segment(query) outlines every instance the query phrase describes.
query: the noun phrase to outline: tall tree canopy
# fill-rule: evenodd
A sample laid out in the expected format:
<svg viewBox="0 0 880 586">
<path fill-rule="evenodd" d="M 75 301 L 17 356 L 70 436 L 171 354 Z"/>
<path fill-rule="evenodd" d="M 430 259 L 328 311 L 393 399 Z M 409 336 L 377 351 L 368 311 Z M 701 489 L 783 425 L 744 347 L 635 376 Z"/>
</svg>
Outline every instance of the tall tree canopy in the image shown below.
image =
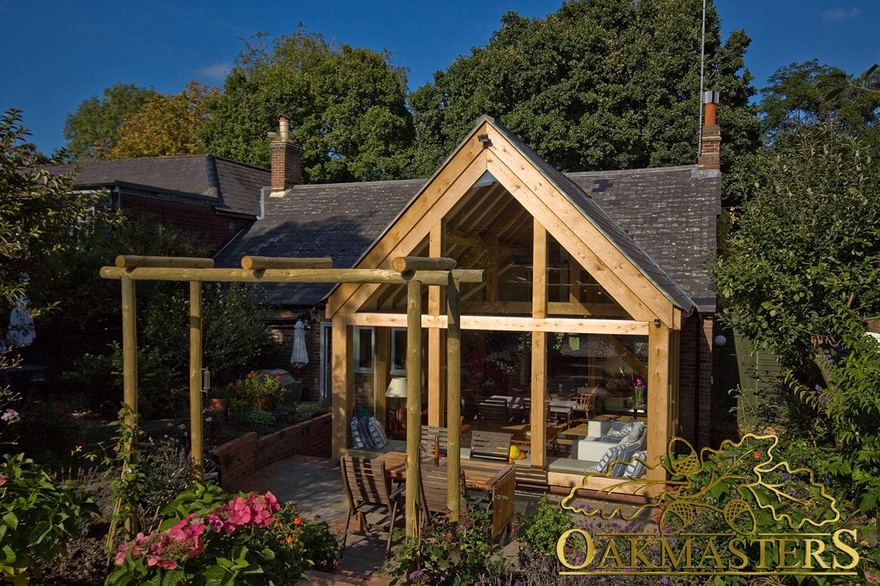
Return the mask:
<svg viewBox="0 0 880 586">
<path fill-rule="evenodd" d="M 206 152 L 198 137 L 199 132 L 209 116 L 208 101 L 218 95 L 216 88 L 212 88 L 193 81 L 181 93 L 174 95 L 158 94 L 148 99 L 138 111 L 127 118 L 107 158 L 115 159 L 133 157 L 168 156 L 193 154 Z"/>
<path fill-rule="evenodd" d="M 278 39 L 269 48 L 266 35 L 260 35 L 242 51 L 233 70 L 226 79 L 222 93 L 212 104 L 212 117 L 203 127 L 202 138 L 209 152 L 256 165 L 269 166 L 268 132 L 278 131 L 278 115 L 283 114 L 290 118 L 291 138 L 304 146 L 303 174 L 307 182 L 323 182 L 390 179 L 402 177 L 409 164 L 409 154 L 414 135 L 412 120 L 405 103 L 406 72 L 392 66 L 389 55 L 346 45 L 329 45 L 320 35 L 298 32 Z"/>
<path fill-rule="evenodd" d="M 558 12 L 543 19 L 529 19 L 508 11 L 487 46 L 473 49 L 470 55 L 457 59 L 446 71 L 436 72 L 433 82 L 418 89 L 411 98 L 418 136 L 417 169 L 422 175 L 432 172 L 482 113 L 491 114 L 558 168 L 565 170 L 618 169 L 695 163 L 699 116 L 701 0 L 576 0 L 564 3 Z M 727 162 L 740 152 L 751 150 L 757 145 L 758 125 L 748 103 L 751 75 L 743 70 L 743 56 L 750 41 L 743 31 L 734 31 L 722 45 L 719 18 L 711 5 L 707 15 L 706 56 L 706 88 L 722 92 L 719 120 L 724 132 L 722 161 Z"/>
<path fill-rule="evenodd" d="M 871 88 L 880 88 L 880 70 L 873 70 L 858 80 L 838 68 L 821 64 L 815 60 L 780 68 L 769 79 L 770 85 L 761 91 L 761 102 L 759 108 L 767 140 L 772 141 L 805 126 L 814 126 L 831 122 L 842 132 L 862 134 L 880 142 L 878 123 L 880 119 L 880 92 L 871 91 Z"/>
<path fill-rule="evenodd" d="M 82 102 L 75 112 L 67 117 L 63 133 L 67 140 L 66 149 L 72 159 L 105 159 L 109 157 L 127 118 L 139 112 L 146 102 L 159 96 L 156 90 L 140 87 L 135 84 L 118 83 L 103 90 L 103 97 L 94 96 Z"/>
</svg>

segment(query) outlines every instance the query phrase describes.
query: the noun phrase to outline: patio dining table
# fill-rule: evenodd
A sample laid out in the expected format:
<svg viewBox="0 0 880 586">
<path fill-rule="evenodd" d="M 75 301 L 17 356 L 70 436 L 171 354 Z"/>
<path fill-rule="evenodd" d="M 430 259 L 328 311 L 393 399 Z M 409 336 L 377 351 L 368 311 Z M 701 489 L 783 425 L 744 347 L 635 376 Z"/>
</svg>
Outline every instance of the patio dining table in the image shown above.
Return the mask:
<svg viewBox="0 0 880 586">
<path fill-rule="evenodd" d="M 462 459 L 460 465 L 468 488 L 492 493 L 492 537 L 496 538 L 506 529 L 510 532 L 515 510 L 515 466 L 487 461 Z M 388 452 L 378 457 L 385 462 L 385 467 L 391 478 L 400 481 L 406 481 L 406 454 L 402 452 Z M 421 466 L 425 468 L 434 466 L 434 459 L 429 456 L 422 459 Z M 442 458 L 439 466 L 445 470 L 446 459 Z"/>
</svg>

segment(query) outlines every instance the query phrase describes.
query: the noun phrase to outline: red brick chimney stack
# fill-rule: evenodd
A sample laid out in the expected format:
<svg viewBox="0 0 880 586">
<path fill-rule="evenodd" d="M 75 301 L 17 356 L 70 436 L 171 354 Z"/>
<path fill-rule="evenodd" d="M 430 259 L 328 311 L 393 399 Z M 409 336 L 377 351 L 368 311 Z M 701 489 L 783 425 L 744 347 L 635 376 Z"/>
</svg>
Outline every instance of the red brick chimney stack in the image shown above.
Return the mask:
<svg viewBox="0 0 880 586">
<path fill-rule="evenodd" d="M 280 114 L 279 119 L 279 136 L 270 142 L 271 168 L 271 191 L 273 195 L 284 191 L 291 186 L 303 183 L 302 174 L 302 164 L 303 148 L 299 145 L 290 140 L 289 118 Z"/>
<path fill-rule="evenodd" d="M 717 124 L 716 119 L 716 105 L 719 100 L 719 92 L 715 91 L 704 91 L 702 101 L 705 106 L 704 113 L 704 124 L 701 130 L 700 149 L 698 157 L 698 168 L 702 170 L 720 170 L 720 153 L 721 137 L 720 128 Z"/>
</svg>

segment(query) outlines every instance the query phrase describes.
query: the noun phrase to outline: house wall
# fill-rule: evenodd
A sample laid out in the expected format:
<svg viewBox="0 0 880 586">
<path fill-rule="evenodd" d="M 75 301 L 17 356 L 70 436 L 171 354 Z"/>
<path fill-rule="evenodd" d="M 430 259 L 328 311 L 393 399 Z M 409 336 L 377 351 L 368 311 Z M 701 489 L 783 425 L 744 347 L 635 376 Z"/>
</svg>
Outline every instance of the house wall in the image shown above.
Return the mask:
<svg viewBox="0 0 880 586">
<path fill-rule="evenodd" d="M 712 386 L 712 369 L 713 363 L 712 348 L 714 320 L 709 317 L 699 315 L 695 312 L 682 326 L 680 346 L 679 397 L 679 428 L 673 431 L 677 436 L 685 439 L 697 448 L 709 445 L 711 432 Z"/>
<path fill-rule="evenodd" d="M 309 324 L 305 331 L 306 346 L 309 359 L 309 363 L 303 367 L 295 368 L 288 362 L 292 350 L 296 319 L 296 313 L 286 312 L 280 314 L 273 315 L 269 322 L 268 326 L 274 337 L 283 347 L 288 361 L 275 367 L 287 370 L 298 380 L 303 381 L 303 400 L 318 400 L 320 389 L 320 356 L 321 352 L 320 327 L 320 322 L 308 320 Z"/>
<path fill-rule="evenodd" d="M 151 213 L 158 216 L 169 225 L 187 233 L 196 233 L 208 248 L 207 254 L 213 255 L 229 242 L 238 232 L 252 224 L 253 220 L 217 214 L 212 202 L 199 200 L 183 201 L 172 196 L 137 190 L 123 190 L 120 194 L 120 208 L 127 213 Z"/>
</svg>

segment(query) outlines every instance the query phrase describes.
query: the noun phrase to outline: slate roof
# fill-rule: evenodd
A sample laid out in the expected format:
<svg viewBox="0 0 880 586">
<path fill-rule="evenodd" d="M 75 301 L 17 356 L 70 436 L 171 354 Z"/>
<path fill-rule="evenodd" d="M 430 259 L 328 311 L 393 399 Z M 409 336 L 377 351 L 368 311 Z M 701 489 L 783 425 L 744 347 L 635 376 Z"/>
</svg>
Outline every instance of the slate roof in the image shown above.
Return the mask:
<svg viewBox="0 0 880 586">
<path fill-rule="evenodd" d="M 222 250 L 214 259 L 217 267 L 240 267 L 240 258 L 246 254 L 264 256 L 293 257 L 331 257 L 336 268 L 350 268 L 390 224 L 426 183 L 425 179 L 333 184 L 298 185 L 288 189 L 283 197 L 264 197 L 264 216 Z M 312 306 L 320 302 L 333 286 L 326 284 L 295 285 L 289 284 L 265 284 L 263 289 L 269 303 L 280 306 Z"/>
<path fill-rule="evenodd" d="M 720 173 L 697 170 L 696 166 L 601 172 L 559 173 L 529 150 L 529 158 L 540 165 L 541 171 L 633 260 L 686 313 L 696 305 L 701 312 L 714 312 L 714 296 L 706 262 L 715 245 L 716 216 L 720 213 Z M 218 266 L 237 267 L 242 256 L 249 254 L 266 256 L 333 257 L 335 267 L 352 267 L 421 191 L 429 180 L 415 180 L 296 186 L 287 191 L 285 197 L 266 197 L 264 217 L 220 252 L 216 259 Z M 297 285 L 274 284 L 265 286 L 268 302 L 280 306 L 310 306 L 318 304 L 333 287 L 329 285 Z"/>
<path fill-rule="evenodd" d="M 715 293 L 710 274 L 709 262 L 716 248 L 717 220 L 720 213 L 721 177 L 719 171 L 703 171 L 694 166 L 687 166 L 619 171 L 570 173 L 566 176 L 578 185 L 592 201 L 610 216 L 687 294 L 701 313 L 715 312 Z"/>
<path fill-rule="evenodd" d="M 79 169 L 74 182 L 75 187 L 82 189 L 114 186 L 118 184 L 127 184 L 176 193 L 181 196 L 192 195 L 205 196 L 216 200 L 217 209 L 257 216 L 259 212 L 259 197 L 261 188 L 270 183 L 270 171 L 211 155 L 188 155 L 183 156 L 134 158 L 104 161 L 85 161 L 75 164 L 54 166 L 47 169 L 52 173 L 59 174 L 73 171 L 75 166 Z"/>
</svg>

